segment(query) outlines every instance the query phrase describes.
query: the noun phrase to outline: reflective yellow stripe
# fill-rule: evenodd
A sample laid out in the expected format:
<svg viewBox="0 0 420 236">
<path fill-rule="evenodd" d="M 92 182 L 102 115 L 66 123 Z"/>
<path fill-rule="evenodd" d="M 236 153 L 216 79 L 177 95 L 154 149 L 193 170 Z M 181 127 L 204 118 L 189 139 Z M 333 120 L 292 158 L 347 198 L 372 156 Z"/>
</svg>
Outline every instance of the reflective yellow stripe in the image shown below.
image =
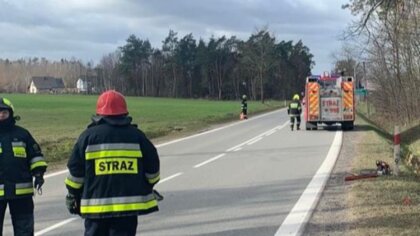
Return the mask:
<svg viewBox="0 0 420 236">
<path fill-rule="evenodd" d="M 2 148 L 0 146 L 0 153 L 2 153 Z"/>
<path fill-rule="evenodd" d="M 13 150 L 14 156 L 24 158 L 26 158 L 26 151 L 24 147 L 13 147 Z"/>
<path fill-rule="evenodd" d="M 160 180 L 160 176 L 157 176 L 157 177 L 150 179 L 148 179 L 148 182 L 151 184 L 153 184 L 159 181 Z"/>
<path fill-rule="evenodd" d="M 46 168 L 47 164 L 45 161 L 40 161 L 33 163 L 32 165 L 31 163 L 30 170 L 36 169 L 34 168 L 41 166 L 45 166 Z"/>
<path fill-rule="evenodd" d="M 4 190 L 0 190 L 0 196 L 4 196 Z"/>
<path fill-rule="evenodd" d="M 82 188 L 83 184 L 74 182 L 68 178 L 65 179 L 65 184 L 75 189 L 79 189 Z"/>
<path fill-rule="evenodd" d="M 13 110 L 11 111 L 14 111 L 14 107 L 9 99 L 5 98 L 3 98 L 3 103 L 8 106 Z"/>
<path fill-rule="evenodd" d="M 16 195 L 19 195 L 30 194 L 34 192 L 33 188 L 23 188 L 21 189 L 16 189 Z"/>
<path fill-rule="evenodd" d="M 86 206 L 81 206 L 81 213 L 88 214 L 98 213 L 119 212 L 127 211 L 146 210 L 157 206 L 157 202 L 156 200 L 152 200 L 144 203 L 138 203 L 118 204 L 106 205 Z"/>
<path fill-rule="evenodd" d="M 142 156 L 142 152 L 139 150 L 102 150 L 104 151 L 88 152 L 87 152 L 85 156 L 86 160 L 90 160 L 99 158 L 116 157 L 130 157 L 141 158 Z"/>
<path fill-rule="evenodd" d="M 298 107 L 298 104 L 296 103 L 291 103 L 290 106 L 290 108 L 295 109 L 299 108 Z"/>
<path fill-rule="evenodd" d="M 95 174 L 98 175 L 119 174 L 137 174 L 138 172 L 138 163 L 137 159 L 133 158 L 106 158 L 104 159 L 96 159 L 95 162 Z"/>
</svg>

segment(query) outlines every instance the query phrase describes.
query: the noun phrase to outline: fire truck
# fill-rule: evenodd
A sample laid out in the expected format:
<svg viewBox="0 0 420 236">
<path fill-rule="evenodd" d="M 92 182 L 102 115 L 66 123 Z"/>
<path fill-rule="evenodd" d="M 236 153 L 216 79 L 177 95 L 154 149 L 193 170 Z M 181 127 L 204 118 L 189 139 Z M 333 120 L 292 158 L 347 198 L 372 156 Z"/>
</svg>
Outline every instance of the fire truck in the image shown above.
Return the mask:
<svg viewBox="0 0 420 236">
<path fill-rule="evenodd" d="M 325 72 L 321 75 L 307 77 L 305 88 L 305 96 L 303 100 L 304 108 L 304 117 L 306 124 L 306 130 L 316 130 L 318 126 L 323 124 L 329 126 L 340 124 L 343 130 L 351 130 L 354 128 L 355 112 L 355 99 L 354 92 L 355 86 L 353 77 L 349 76 L 333 75 Z"/>
</svg>

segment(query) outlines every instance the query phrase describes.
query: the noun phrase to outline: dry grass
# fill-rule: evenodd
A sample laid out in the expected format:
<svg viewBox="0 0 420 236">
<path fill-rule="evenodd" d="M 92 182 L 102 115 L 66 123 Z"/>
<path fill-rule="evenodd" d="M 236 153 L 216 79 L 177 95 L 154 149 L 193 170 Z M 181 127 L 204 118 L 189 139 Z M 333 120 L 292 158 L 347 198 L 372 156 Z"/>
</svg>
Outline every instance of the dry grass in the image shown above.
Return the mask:
<svg viewBox="0 0 420 236">
<path fill-rule="evenodd" d="M 348 213 L 350 229 L 345 235 L 355 235 L 359 236 L 374 235 L 420 235 L 420 182 L 418 177 L 414 176 L 410 170 L 401 165 L 400 176 L 382 176 L 373 179 L 356 181 L 349 183 L 351 185 L 349 193 L 346 200 L 349 206 Z M 383 160 L 389 163 L 393 167 L 393 159 L 392 142 L 387 135 L 362 121 L 366 129 L 359 144 L 356 147 L 356 156 L 352 164 L 353 171 L 357 172 L 362 169 L 375 168 L 375 160 Z"/>
</svg>

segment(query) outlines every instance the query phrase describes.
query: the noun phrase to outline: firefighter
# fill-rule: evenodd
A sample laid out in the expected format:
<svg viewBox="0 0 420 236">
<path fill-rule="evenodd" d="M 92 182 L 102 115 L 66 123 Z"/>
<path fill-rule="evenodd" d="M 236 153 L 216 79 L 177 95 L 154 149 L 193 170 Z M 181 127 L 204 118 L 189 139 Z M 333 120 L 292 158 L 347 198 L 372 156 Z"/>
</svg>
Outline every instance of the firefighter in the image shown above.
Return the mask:
<svg viewBox="0 0 420 236">
<path fill-rule="evenodd" d="M 291 126 L 291 130 L 293 131 L 295 119 L 296 119 L 296 129 L 300 131 L 300 127 L 301 117 L 300 117 L 302 110 L 299 95 L 297 94 L 296 93 L 293 97 L 293 101 L 289 104 L 287 112 L 290 117 Z"/>
<path fill-rule="evenodd" d="M 25 236 L 34 235 L 34 203 L 32 197 L 34 194 L 34 187 L 41 193 L 41 188 L 44 183 L 43 175 L 47 168 L 47 164 L 39 146 L 30 133 L 25 129 L 17 125 L 16 122 L 20 117 L 14 115 L 14 108 L 10 100 L 4 98 L 0 98 L 0 221 L 1 225 L 0 230 L 0 235 L 2 235 L 5 211 L 8 204 L 13 226 L 14 235 Z M 33 176 L 35 179 L 33 183 Z"/>
<path fill-rule="evenodd" d="M 245 95 L 242 96 L 241 107 L 241 119 L 247 119 L 247 96 Z"/>
<path fill-rule="evenodd" d="M 92 122 L 80 136 L 75 144 L 67 166 L 70 172 L 65 181 L 68 192 L 66 199 L 66 206 L 71 214 L 80 214 L 85 220 L 85 236 L 101 235 L 102 236 L 135 235 L 138 223 L 137 215 L 146 214 L 159 210 L 156 197 L 153 193 L 153 188 L 160 178 L 159 166 L 160 166 L 158 154 L 156 148 L 136 125 L 131 124 L 132 118 L 128 116 L 126 101 L 122 94 L 113 90 L 108 90 L 99 96 L 96 107 L 96 116 L 92 116 Z"/>
</svg>

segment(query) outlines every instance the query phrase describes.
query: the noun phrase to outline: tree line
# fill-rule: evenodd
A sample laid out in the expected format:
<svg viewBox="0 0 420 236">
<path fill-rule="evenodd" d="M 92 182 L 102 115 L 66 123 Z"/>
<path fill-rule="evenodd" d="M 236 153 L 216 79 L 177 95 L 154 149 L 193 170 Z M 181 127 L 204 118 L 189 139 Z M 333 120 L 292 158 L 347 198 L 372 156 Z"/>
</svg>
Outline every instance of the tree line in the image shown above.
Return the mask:
<svg viewBox="0 0 420 236">
<path fill-rule="evenodd" d="M 344 51 L 346 56 L 339 58 L 336 62 L 336 69 L 347 67 L 347 71 L 351 73 L 356 72 L 356 78 L 363 78 L 363 84 L 370 85 L 369 101 L 373 103 L 377 113 L 387 120 L 400 123 L 408 123 L 419 120 L 420 114 L 420 0 L 374 0 L 370 1 L 360 0 L 352 0 L 342 8 L 350 10 L 354 15 L 358 16 L 358 20 L 349 28 L 346 42 L 352 42 L 354 46 L 347 46 Z M 359 55 L 353 55 L 356 50 Z"/>
<path fill-rule="evenodd" d="M 241 40 L 234 36 L 212 37 L 206 41 L 202 39 L 196 40 L 192 34 L 188 34 L 181 37 L 171 29 L 167 37 L 163 40 L 161 48 L 153 48 L 149 40 L 140 38 L 134 35 L 128 37 L 125 44 L 114 51 L 102 57 L 99 63 L 94 66 L 92 62 L 85 64 L 76 59 L 56 61 L 49 61 L 44 58 L 23 59 L 14 61 L 0 60 L 0 84 L 2 92 L 25 92 L 28 85 L 28 79 L 32 76 L 51 76 L 63 78 L 67 87 L 74 87 L 79 77 L 90 78 L 90 83 L 98 90 L 115 89 L 128 95 L 185 98 L 204 98 L 221 100 L 228 99 L 236 99 L 245 94 L 250 98 L 263 101 L 267 99 L 289 99 L 293 94 L 303 90 L 306 76 L 309 75 L 314 64 L 313 57 L 309 49 L 300 41 L 278 41 L 273 34 L 265 28 L 258 30 L 246 40 Z"/>
</svg>

